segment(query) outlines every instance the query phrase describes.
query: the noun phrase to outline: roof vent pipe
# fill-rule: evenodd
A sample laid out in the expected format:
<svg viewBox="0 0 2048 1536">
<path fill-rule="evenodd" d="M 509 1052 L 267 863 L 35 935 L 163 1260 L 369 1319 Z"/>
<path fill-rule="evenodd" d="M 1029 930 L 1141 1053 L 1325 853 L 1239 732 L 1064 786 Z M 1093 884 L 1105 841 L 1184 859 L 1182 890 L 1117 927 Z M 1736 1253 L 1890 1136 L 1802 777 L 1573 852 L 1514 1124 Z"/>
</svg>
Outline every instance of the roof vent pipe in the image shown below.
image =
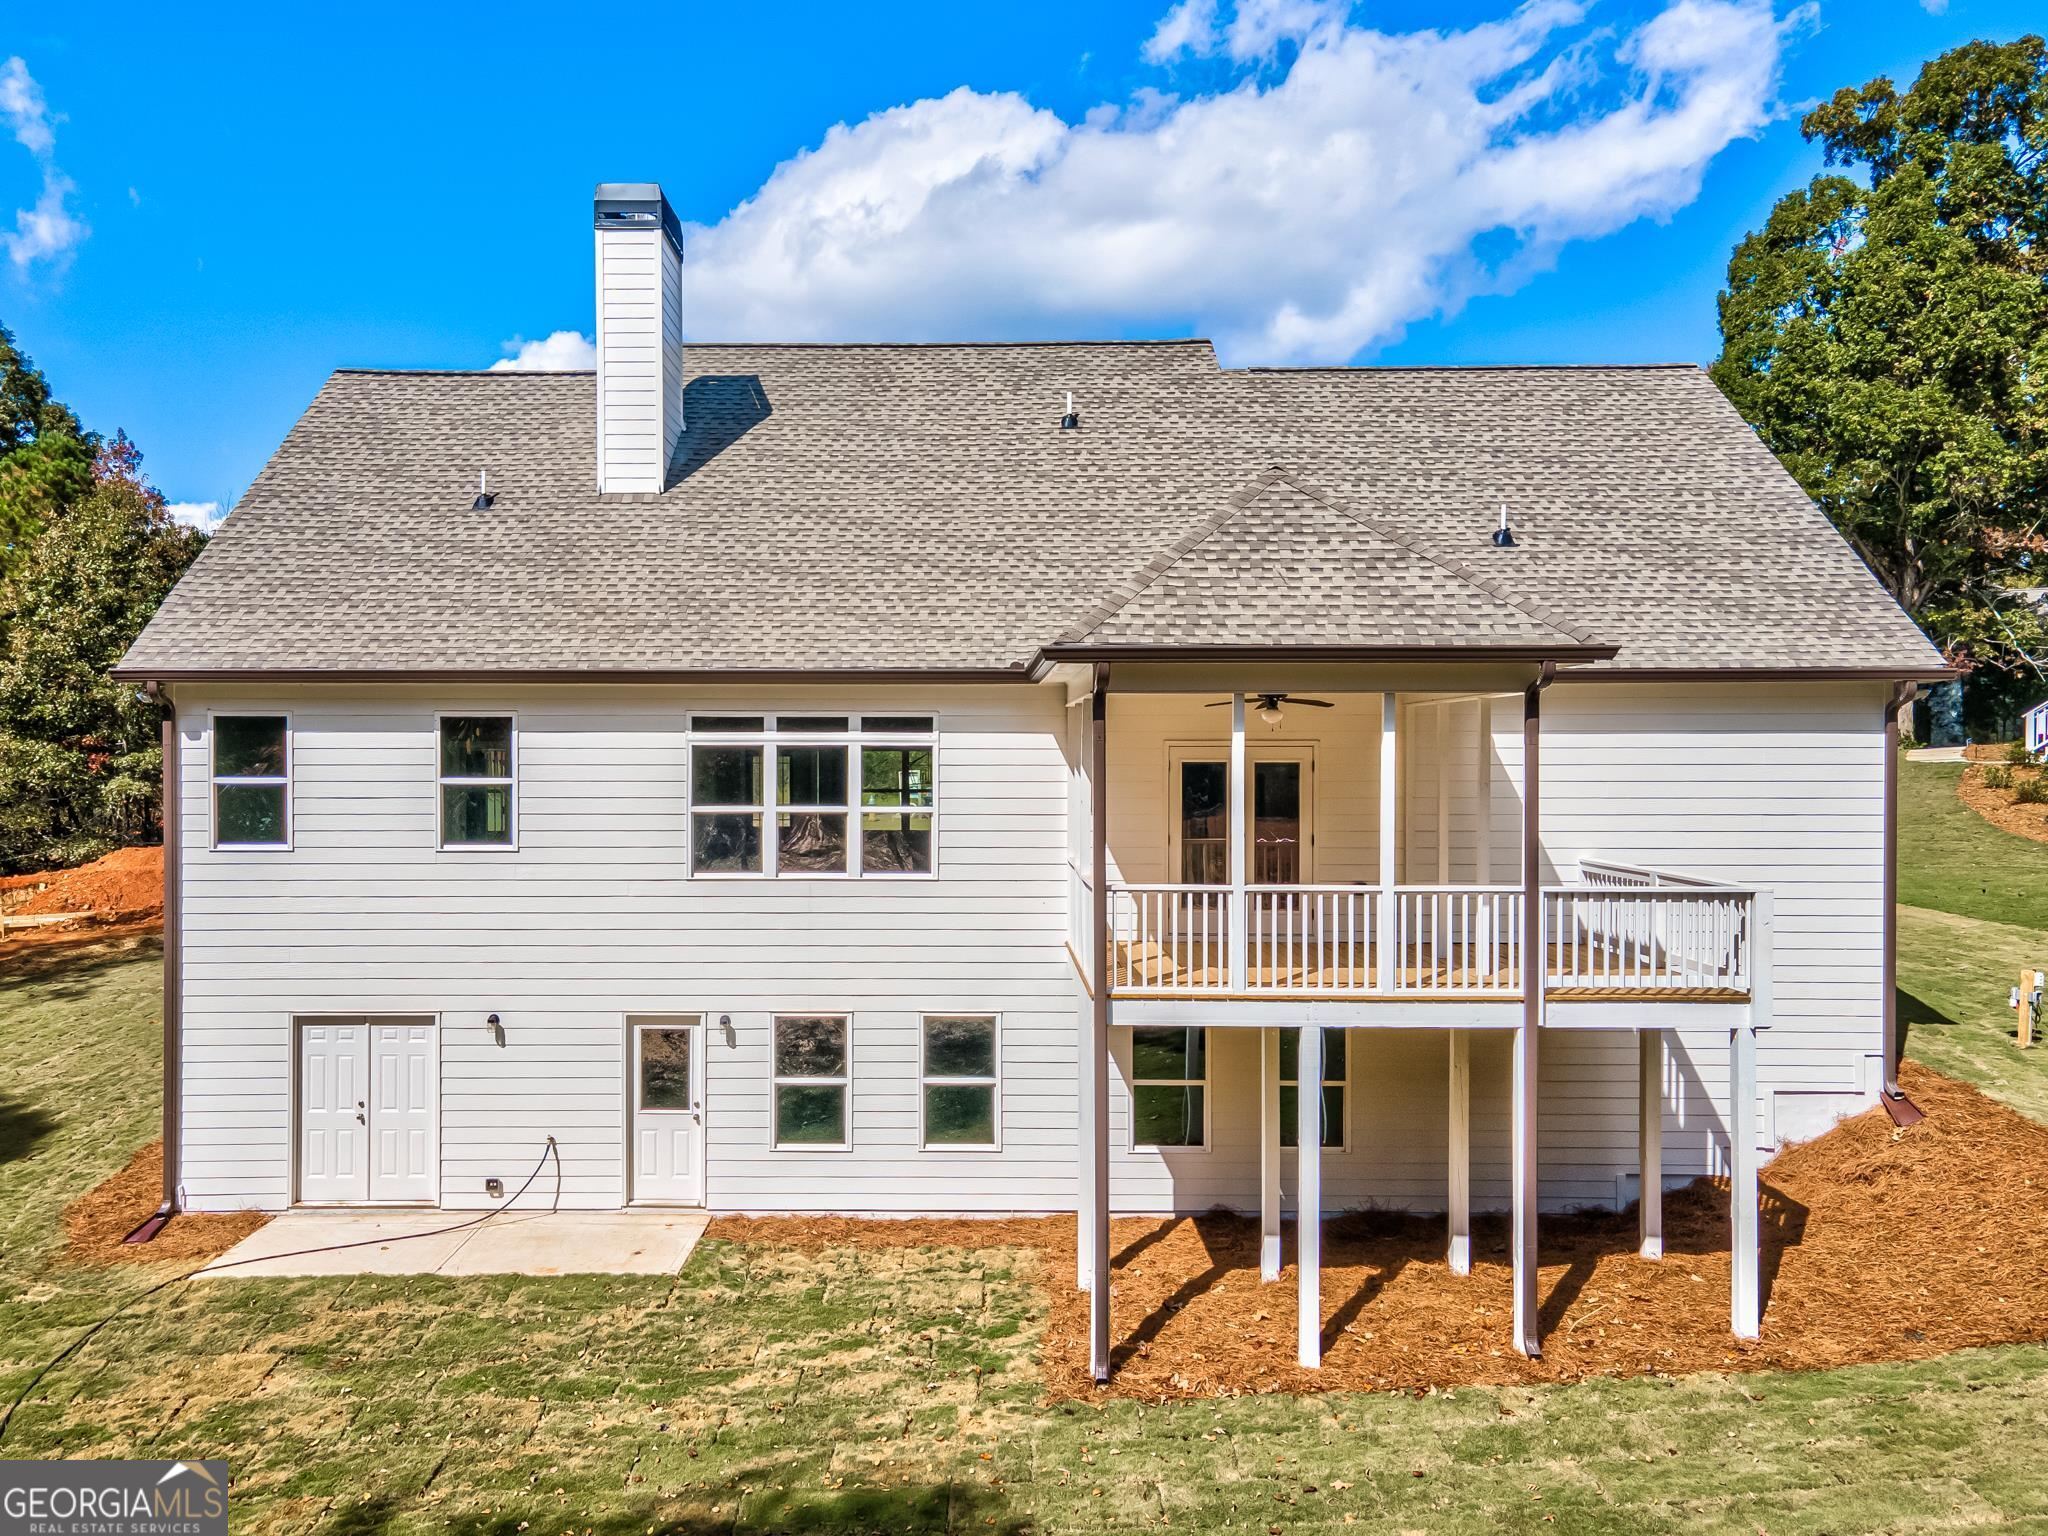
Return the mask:
<svg viewBox="0 0 2048 1536">
<path fill-rule="evenodd" d="M 478 492 L 472 503 L 472 511 L 486 511 L 491 509 L 495 499 L 494 494 L 489 492 L 487 471 L 480 471 L 479 475 Z"/>
<path fill-rule="evenodd" d="M 1508 510 L 1505 504 L 1501 504 L 1499 525 L 1490 538 L 1492 543 L 1497 548 L 1514 548 L 1517 542 L 1510 528 Z"/>
<path fill-rule="evenodd" d="M 1073 392 L 1067 391 L 1065 397 L 1065 411 L 1060 421 L 1060 430 L 1069 431 L 1079 429 L 1080 418 L 1075 405 Z"/>
</svg>

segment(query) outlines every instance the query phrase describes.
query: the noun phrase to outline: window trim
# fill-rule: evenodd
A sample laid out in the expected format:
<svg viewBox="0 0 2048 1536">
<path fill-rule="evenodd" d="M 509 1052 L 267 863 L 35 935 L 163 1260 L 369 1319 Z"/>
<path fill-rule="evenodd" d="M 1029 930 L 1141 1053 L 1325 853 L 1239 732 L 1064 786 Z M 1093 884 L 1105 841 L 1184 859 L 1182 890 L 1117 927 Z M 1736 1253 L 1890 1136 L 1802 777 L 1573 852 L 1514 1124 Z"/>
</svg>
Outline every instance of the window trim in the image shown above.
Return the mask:
<svg viewBox="0 0 2048 1536">
<path fill-rule="evenodd" d="M 1322 1087 L 1339 1087 L 1342 1091 L 1342 1111 L 1338 1125 L 1339 1141 L 1322 1145 L 1323 1154 L 1350 1152 L 1349 1133 L 1353 1100 L 1351 1073 L 1355 1042 L 1346 1039 L 1344 1071 L 1341 1078 L 1325 1077 Z M 1297 1095 L 1297 1141 L 1293 1146 L 1283 1142 L 1280 1149 L 1283 1159 L 1299 1152 L 1299 1083 L 1297 1078 L 1279 1078 L 1278 1088 L 1294 1087 Z M 1324 1026 L 1326 1035 L 1334 1030 L 1337 1026 Z M 1327 1069 L 1328 1052 L 1326 1044 L 1325 1063 Z M 1297 1044 L 1297 1074 L 1298 1070 L 1298 1048 Z"/>
<path fill-rule="evenodd" d="M 940 1010 L 920 1013 L 918 1020 L 918 1078 L 919 1148 L 921 1152 L 987 1154 L 1003 1151 L 1003 1019 L 1000 1012 L 978 1012 L 970 1010 Z M 985 1143 L 931 1142 L 927 1125 L 927 1089 L 934 1086 L 989 1087 L 992 1093 L 992 1140 Z M 933 1075 L 927 1070 L 928 1024 L 937 1019 L 987 1021 L 992 1031 L 992 1075 L 986 1076 Z"/>
<path fill-rule="evenodd" d="M 730 708 L 690 710 L 685 718 L 685 878 L 711 880 L 930 881 L 941 874 L 941 795 L 937 773 L 942 727 L 938 710 L 898 711 L 894 717 L 914 716 L 931 720 L 930 730 L 914 732 L 871 729 L 863 723 L 869 718 L 892 718 L 883 712 L 842 709 L 749 710 Z M 837 805 L 783 805 L 778 803 L 780 748 L 840 747 L 847 752 L 846 868 L 832 871 L 779 871 L 780 817 L 785 814 L 840 814 Z M 868 806 L 862 803 L 862 751 L 870 747 L 930 747 L 934 779 L 929 807 Z M 695 795 L 694 755 L 699 746 L 756 746 L 763 751 L 763 803 L 749 805 L 698 802 Z M 864 819 L 870 814 L 928 815 L 931 825 L 931 868 L 921 871 L 870 871 L 864 868 Z M 756 870 L 702 870 L 695 863 L 695 825 L 699 814 L 759 815 L 761 822 L 761 867 Z M 699 721 L 758 715 L 763 723 L 759 730 L 730 731 L 701 728 Z M 846 720 L 843 730 L 784 730 L 783 721 Z"/>
<path fill-rule="evenodd" d="M 767 1127 L 770 1150 L 781 1153 L 845 1153 L 853 1151 L 853 1086 L 855 1066 L 853 1016 L 851 1012 L 824 1010 L 798 1011 L 778 1011 L 771 1014 L 768 1044 L 769 1094 Z M 779 1024 L 785 1020 L 837 1019 L 845 1029 L 845 1061 L 843 1073 L 835 1076 L 804 1075 L 791 1077 L 782 1075 L 776 1067 Z M 840 1143 L 782 1142 L 779 1133 L 779 1090 L 785 1086 L 828 1086 L 837 1085 L 843 1093 L 844 1138 Z"/>
<path fill-rule="evenodd" d="M 213 851 L 263 853 L 291 852 L 295 842 L 295 762 L 294 717 L 290 710 L 253 708 L 209 709 L 206 716 L 205 764 L 208 781 L 209 846 Z M 215 770 L 217 747 L 216 722 L 221 719 L 247 719 L 252 718 L 281 718 L 284 722 L 285 763 L 283 776 L 219 775 Z M 218 791 L 222 785 L 279 786 L 284 790 L 284 840 L 274 843 L 223 842 L 219 835 Z M 178 764 L 165 764 L 165 772 L 177 772 Z"/>
<path fill-rule="evenodd" d="M 1184 1155 L 1210 1152 L 1214 1146 L 1212 1122 L 1214 1103 L 1211 1027 L 1206 1025 L 1166 1026 L 1129 1026 L 1126 1036 L 1129 1063 L 1126 1140 L 1128 1150 L 1135 1153 L 1174 1154 Z M 1136 1091 L 1141 1086 L 1187 1087 L 1200 1086 L 1203 1090 L 1202 1136 L 1200 1142 L 1191 1144 L 1144 1143 L 1137 1140 Z M 1140 1078 L 1136 1073 L 1135 1034 L 1139 1028 L 1201 1029 L 1204 1033 L 1203 1056 L 1205 1075 L 1201 1078 Z"/>
<path fill-rule="evenodd" d="M 433 740 L 433 813 L 437 852 L 461 854 L 481 853 L 500 854 L 517 852 L 520 845 L 520 803 L 519 780 L 521 729 L 517 710 L 486 708 L 436 710 Z M 509 723 L 510 775 L 505 777 L 450 777 L 442 772 L 442 731 L 446 719 L 506 719 Z M 443 789 L 450 785 L 505 785 L 510 791 L 510 838 L 504 842 L 451 842 L 447 839 Z"/>
</svg>

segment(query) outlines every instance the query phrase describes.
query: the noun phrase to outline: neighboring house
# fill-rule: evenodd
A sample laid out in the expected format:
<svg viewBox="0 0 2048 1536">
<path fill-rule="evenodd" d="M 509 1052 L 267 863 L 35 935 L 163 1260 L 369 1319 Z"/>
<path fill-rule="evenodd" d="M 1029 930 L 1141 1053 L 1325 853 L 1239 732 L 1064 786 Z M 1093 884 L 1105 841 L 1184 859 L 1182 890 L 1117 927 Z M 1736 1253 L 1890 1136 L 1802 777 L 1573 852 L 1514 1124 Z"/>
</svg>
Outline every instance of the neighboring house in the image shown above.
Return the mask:
<svg viewBox="0 0 2048 1536">
<path fill-rule="evenodd" d="M 2027 710 L 2023 718 L 2023 742 L 2028 751 L 2038 755 L 2048 751 L 2048 700 Z"/>
<path fill-rule="evenodd" d="M 1096 1291 L 1098 1365 L 1107 1368 L 1107 1213 L 1262 1209 L 1276 1275 L 1282 1207 L 1447 1209 L 1453 1264 L 1467 1266 L 1472 1209 L 1514 1212 L 1517 1348 L 1534 1351 L 1536 1213 L 1644 1201 L 1644 1248 L 1657 1252 L 1661 1187 L 1709 1172 L 1736 1180 L 1736 1331 L 1755 1332 L 1755 1175 L 1759 1154 L 1880 1100 L 1891 1080 L 1892 713 L 1905 684 L 1945 676 L 1939 657 L 1696 367 L 1221 369 L 1209 343 L 684 346 L 680 231 L 655 187 L 599 188 L 596 373 L 338 371 L 119 668 L 168 693 L 167 1190 L 185 1210 L 361 1203 L 491 1208 L 559 1142 L 562 1204 L 890 1214 L 1082 1211 L 1080 1279 Z M 1323 1133 L 1298 1148 L 1299 1082 L 1320 1081 Z M 1319 1244 L 1308 1224 L 1298 1272 L 1313 1317 Z"/>
</svg>

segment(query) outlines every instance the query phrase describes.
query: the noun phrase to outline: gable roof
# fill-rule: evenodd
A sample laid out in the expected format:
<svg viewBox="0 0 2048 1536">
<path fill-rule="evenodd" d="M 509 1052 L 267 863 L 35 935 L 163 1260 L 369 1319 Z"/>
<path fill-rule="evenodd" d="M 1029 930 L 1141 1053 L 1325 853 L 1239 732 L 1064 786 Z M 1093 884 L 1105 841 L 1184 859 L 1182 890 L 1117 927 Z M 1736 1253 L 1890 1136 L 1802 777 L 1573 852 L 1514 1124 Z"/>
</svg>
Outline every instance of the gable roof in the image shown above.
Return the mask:
<svg viewBox="0 0 2048 1536">
<path fill-rule="evenodd" d="M 1939 669 L 1941 659 L 1697 368 L 1221 370 L 1207 342 L 896 346 L 689 346 L 683 439 L 666 492 L 601 498 L 595 491 L 595 381 L 590 373 L 336 372 L 122 662 L 121 675 L 599 675 L 894 670 L 1013 676 L 1062 636 L 1223 633 L 1330 644 L 1334 635 L 1508 636 L 1566 647 L 1592 636 L 1619 651 L 1603 668 Z M 1519 545 L 1495 550 L 1488 539 L 1505 502 Z M 471 511 L 477 471 L 488 470 L 496 505 Z M 1058 430 L 1065 392 L 1075 394 L 1081 429 Z"/>
</svg>

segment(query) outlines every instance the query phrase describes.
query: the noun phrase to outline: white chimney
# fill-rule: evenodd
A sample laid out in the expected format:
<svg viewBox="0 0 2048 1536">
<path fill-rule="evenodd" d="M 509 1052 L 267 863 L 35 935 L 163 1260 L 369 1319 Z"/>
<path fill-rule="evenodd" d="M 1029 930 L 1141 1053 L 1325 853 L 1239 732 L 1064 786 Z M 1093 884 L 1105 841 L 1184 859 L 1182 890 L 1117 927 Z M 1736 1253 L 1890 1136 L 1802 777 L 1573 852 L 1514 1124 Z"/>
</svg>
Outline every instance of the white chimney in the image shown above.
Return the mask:
<svg viewBox="0 0 2048 1536">
<path fill-rule="evenodd" d="M 599 184 L 595 193 L 597 406 L 597 475 L 599 492 L 658 492 L 666 488 L 668 467 L 684 430 L 681 315 L 683 251 L 680 224 L 656 183 Z"/>
</svg>

